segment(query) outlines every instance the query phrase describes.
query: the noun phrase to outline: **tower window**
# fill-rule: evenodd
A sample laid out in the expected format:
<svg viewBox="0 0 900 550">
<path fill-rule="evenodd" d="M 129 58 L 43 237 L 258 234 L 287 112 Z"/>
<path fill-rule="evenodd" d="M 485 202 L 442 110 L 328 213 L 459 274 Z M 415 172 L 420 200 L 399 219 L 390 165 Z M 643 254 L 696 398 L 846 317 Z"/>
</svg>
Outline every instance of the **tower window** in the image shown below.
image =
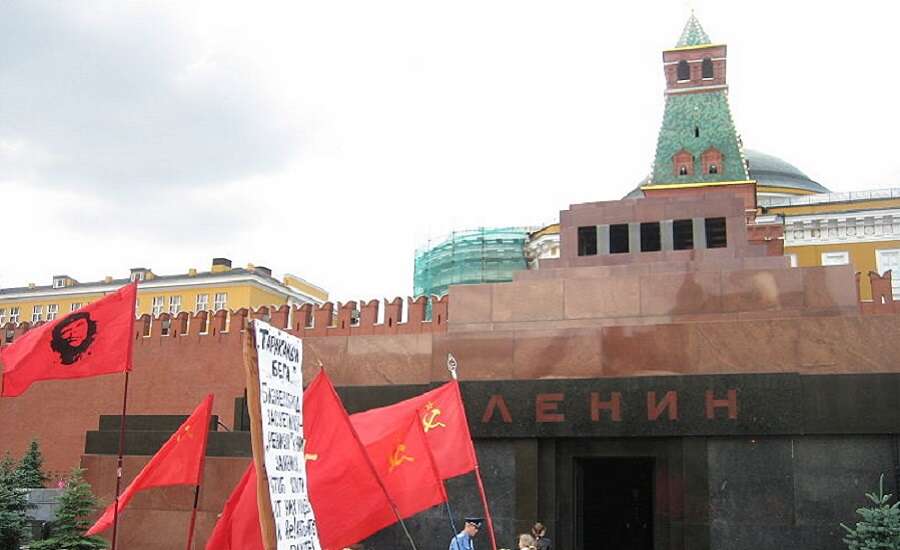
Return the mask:
<svg viewBox="0 0 900 550">
<path fill-rule="evenodd" d="M 690 219 L 673 220 L 673 248 L 676 250 L 686 250 L 693 249 L 693 221 Z"/>
<path fill-rule="evenodd" d="M 691 152 L 683 149 L 673 155 L 673 163 L 674 173 L 680 176 L 693 175 L 694 173 L 694 158 Z"/>
<path fill-rule="evenodd" d="M 628 224 L 612 224 L 609 228 L 609 250 L 611 254 L 622 253 L 629 253 L 629 231 Z"/>
<path fill-rule="evenodd" d="M 641 252 L 657 251 L 661 250 L 661 241 L 660 222 L 647 222 L 640 224 L 640 230 Z"/>
<path fill-rule="evenodd" d="M 597 230 L 595 226 L 584 226 L 578 228 L 578 256 L 592 256 L 597 254 Z"/>
<path fill-rule="evenodd" d="M 710 79 L 714 78 L 713 65 L 711 58 L 707 57 L 702 60 L 702 79 Z"/>
<path fill-rule="evenodd" d="M 690 80 L 690 68 L 688 62 L 684 60 L 680 60 L 677 65 L 677 81 L 686 81 Z"/>
<path fill-rule="evenodd" d="M 724 159 L 720 151 L 714 147 L 710 147 L 701 154 L 702 173 L 711 174 L 719 174 L 719 166 L 721 166 Z"/>
<path fill-rule="evenodd" d="M 698 126 L 695 126 L 694 129 L 694 136 L 695 138 L 699 138 L 700 134 L 700 131 Z"/>
</svg>

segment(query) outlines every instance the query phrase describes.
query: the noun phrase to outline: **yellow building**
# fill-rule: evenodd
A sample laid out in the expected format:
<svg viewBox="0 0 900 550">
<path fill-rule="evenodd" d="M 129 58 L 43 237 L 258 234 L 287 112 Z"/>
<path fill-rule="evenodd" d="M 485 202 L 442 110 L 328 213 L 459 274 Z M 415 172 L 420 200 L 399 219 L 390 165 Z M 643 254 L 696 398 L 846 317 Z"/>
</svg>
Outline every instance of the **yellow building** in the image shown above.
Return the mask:
<svg viewBox="0 0 900 550">
<path fill-rule="evenodd" d="M 158 275 L 148 268 L 132 268 L 129 278 L 107 277 L 101 281 L 82 283 L 66 275 L 54 276 L 50 285 L 0 289 L 0 326 L 10 323 L 49 321 L 68 313 L 117 289 L 131 281 L 138 281 L 138 301 L 136 305 L 137 314 L 151 314 L 208 311 L 289 304 L 298 305 L 306 303 L 321 304 L 329 299 L 326 291 L 294 275 L 286 274 L 282 280 L 274 278 L 270 269 L 250 264 L 245 268 L 233 268 L 231 260 L 224 258 L 214 258 L 210 270 L 201 272 L 191 268 L 187 273 L 175 275 Z"/>
<path fill-rule="evenodd" d="M 861 273 L 861 299 L 871 300 L 871 289 L 866 275 L 871 271 L 883 275 L 885 271 L 892 270 L 893 297 L 900 299 L 900 188 L 842 193 L 826 193 L 786 198 L 759 200 L 765 214 L 776 216 L 783 221 L 785 229 L 785 255 L 791 258 L 792 266 L 809 266 L 851 264 L 856 272 Z"/>
</svg>

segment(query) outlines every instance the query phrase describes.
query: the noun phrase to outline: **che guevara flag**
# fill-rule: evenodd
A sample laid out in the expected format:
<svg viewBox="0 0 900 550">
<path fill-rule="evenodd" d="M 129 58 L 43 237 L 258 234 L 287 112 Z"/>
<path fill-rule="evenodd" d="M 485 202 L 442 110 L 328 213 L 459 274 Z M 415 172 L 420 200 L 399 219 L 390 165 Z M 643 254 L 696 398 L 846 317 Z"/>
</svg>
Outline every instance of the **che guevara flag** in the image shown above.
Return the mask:
<svg viewBox="0 0 900 550">
<path fill-rule="evenodd" d="M 136 284 L 132 283 L 105 297 L 63 317 L 32 329 L 0 351 L 0 363 L 3 367 L 0 379 L 0 397 L 19 396 L 35 381 L 86 377 L 123 372 L 131 369 L 131 354 L 134 331 Z"/>
<path fill-rule="evenodd" d="M 243 476 L 227 500 L 222 513 L 206 545 L 206 550 L 264 550 L 262 533 L 259 521 L 259 515 L 257 495 L 257 481 L 255 464 L 251 461 Z"/>
<path fill-rule="evenodd" d="M 397 521 L 387 496 L 362 445 L 354 431 L 347 414 L 329 378 L 323 371 L 318 374 L 304 392 L 303 409 L 306 466 L 308 479 L 308 494 L 315 514 L 320 543 L 323 550 L 339 550 L 362 540 Z"/>
<path fill-rule="evenodd" d="M 411 415 L 416 414 L 422 419 L 422 426 L 442 479 L 446 479 L 467 473 L 475 469 L 475 454 L 457 381 L 452 381 L 420 395 L 389 406 L 364 411 L 350 416 L 354 428 L 365 445 L 381 439 L 401 424 L 405 423 Z"/>
<path fill-rule="evenodd" d="M 412 414 L 407 417 L 407 421 L 396 426 L 394 430 L 381 439 L 366 445 L 366 451 L 388 493 L 398 510 L 400 516 L 405 519 L 444 501 L 447 497 L 418 415 Z"/>
<path fill-rule="evenodd" d="M 118 510 L 120 514 L 137 492 L 150 488 L 177 485 L 199 485 L 202 475 L 214 395 L 210 393 L 179 428 L 151 459 L 118 498 Z M 94 525 L 87 531 L 86 536 L 97 534 L 112 526 L 115 515 L 116 502 L 114 501 L 104 512 Z"/>
</svg>

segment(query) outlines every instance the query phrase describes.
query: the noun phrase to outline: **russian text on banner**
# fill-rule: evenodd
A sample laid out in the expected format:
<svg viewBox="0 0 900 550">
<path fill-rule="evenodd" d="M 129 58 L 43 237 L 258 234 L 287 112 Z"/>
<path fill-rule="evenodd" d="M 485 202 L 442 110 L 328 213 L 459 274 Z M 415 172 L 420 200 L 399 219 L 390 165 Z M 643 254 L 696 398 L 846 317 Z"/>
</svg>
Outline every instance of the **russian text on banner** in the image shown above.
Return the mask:
<svg viewBox="0 0 900 550">
<path fill-rule="evenodd" d="M 304 403 L 302 380 L 302 340 L 261 321 L 255 319 L 252 323 L 253 347 L 244 347 L 251 355 L 248 368 L 248 387 L 256 382 L 259 393 L 247 402 L 255 409 L 251 414 L 251 429 L 254 442 L 254 458 L 260 467 L 258 456 L 262 450 L 262 463 L 257 488 L 264 482 L 266 490 L 258 492 L 257 498 L 268 499 L 267 505 L 260 510 L 271 510 L 271 519 L 265 518 L 269 529 L 262 529 L 265 547 L 280 550 L 320 550 L 319 532 L 314 511 L 309 501 L 307 470 L 303 456 L 304 442 Z"/>
</svg>

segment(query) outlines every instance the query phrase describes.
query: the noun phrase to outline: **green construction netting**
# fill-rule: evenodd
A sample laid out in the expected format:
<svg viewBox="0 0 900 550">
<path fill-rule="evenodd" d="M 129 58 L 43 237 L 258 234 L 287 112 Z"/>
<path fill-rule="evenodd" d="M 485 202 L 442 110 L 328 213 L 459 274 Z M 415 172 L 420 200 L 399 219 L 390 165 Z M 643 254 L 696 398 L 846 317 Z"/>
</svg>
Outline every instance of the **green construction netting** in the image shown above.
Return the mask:
<svg viewBox="0 0 900 550">
<path fill-rule="evenodd" d="M 414 296 L 445 295 L 450 284 L 467 284 L 511 281 L 513 272 L 526 269 L 524 247 L 528 232 L 528 228 L 512 227 L 498 228 L 482 228 L 455 232 L 416 251 L 414 270 Z"/>
</svg>

